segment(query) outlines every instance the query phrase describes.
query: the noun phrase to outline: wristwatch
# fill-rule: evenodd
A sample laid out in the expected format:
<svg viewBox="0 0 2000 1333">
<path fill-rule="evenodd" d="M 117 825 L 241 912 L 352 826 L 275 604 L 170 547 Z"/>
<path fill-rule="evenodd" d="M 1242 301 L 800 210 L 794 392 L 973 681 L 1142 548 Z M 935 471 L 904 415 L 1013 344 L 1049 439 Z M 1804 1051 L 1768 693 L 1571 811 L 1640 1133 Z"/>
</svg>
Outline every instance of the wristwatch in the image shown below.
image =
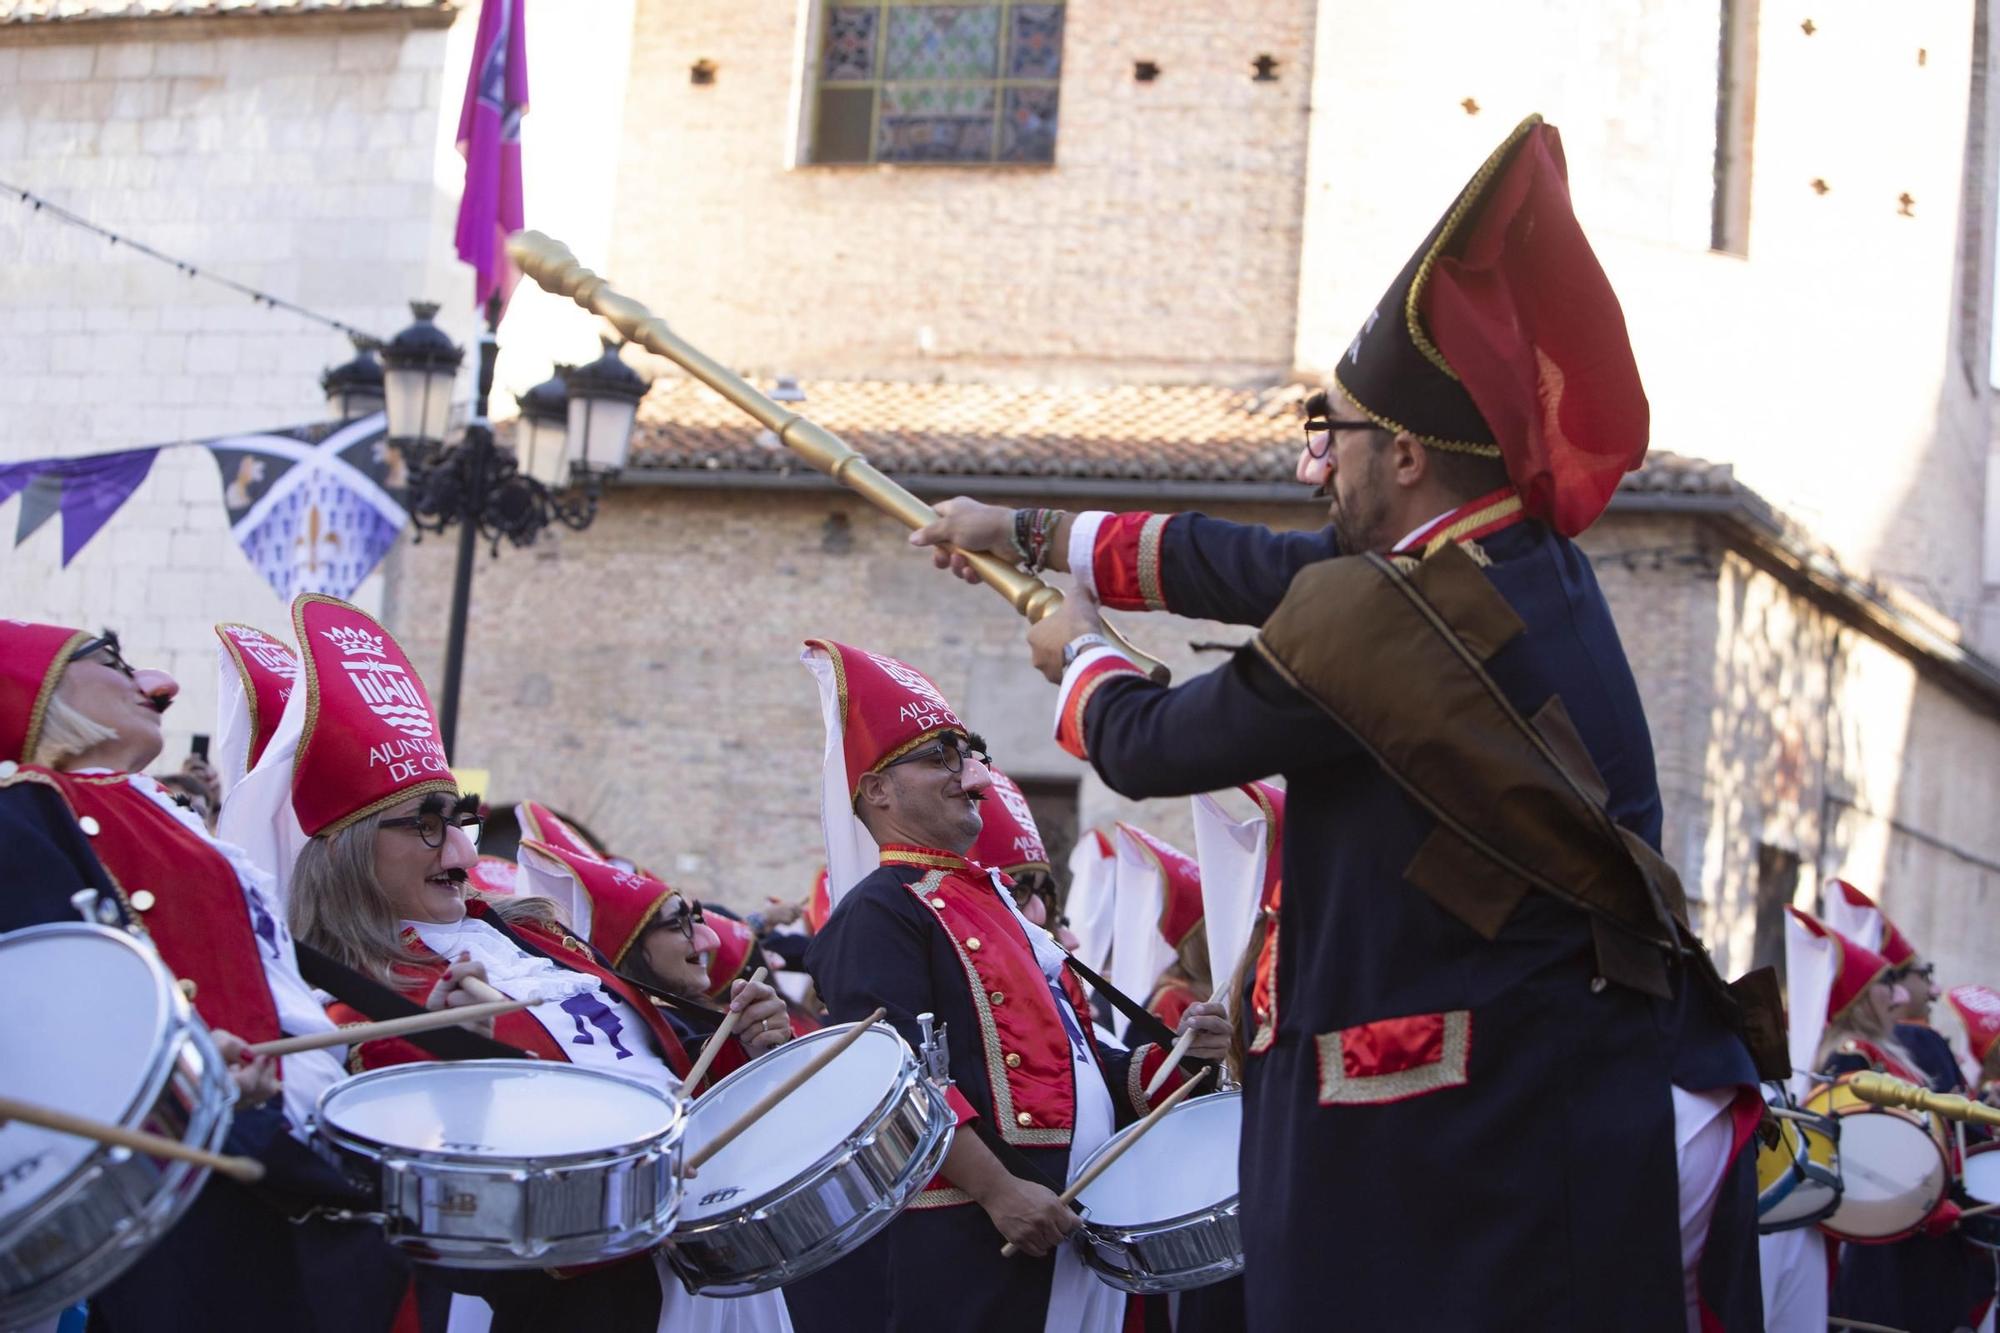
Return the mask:
<svg viewBox="0 0 2000 1333">
<path fill-rule="evenodd" d="M 1077 636 L 1065 644 L 1062 651 L 1062 663 L 1065 669 L 1072 665 L 1078 656 L 1087 649 L 1094 646 L 1109 646 L 1108 641 L 1101 633 L 1088 632 Z"/>
</svg>

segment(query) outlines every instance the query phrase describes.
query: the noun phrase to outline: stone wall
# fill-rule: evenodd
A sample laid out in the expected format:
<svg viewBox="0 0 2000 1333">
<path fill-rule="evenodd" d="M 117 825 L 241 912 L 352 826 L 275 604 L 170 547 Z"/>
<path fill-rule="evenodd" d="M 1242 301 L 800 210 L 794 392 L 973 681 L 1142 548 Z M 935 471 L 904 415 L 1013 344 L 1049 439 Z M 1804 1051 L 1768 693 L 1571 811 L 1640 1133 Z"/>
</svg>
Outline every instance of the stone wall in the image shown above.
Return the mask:
<svg viewBox="0 0 2000 1333">
<path fill-rule="evenodd" d="M 434 167 L 445 32 L 390 19 L 161 21 L 0 32 L 0 177 L 179 257 L 365 328 L 391 334 L 408 319 L 403 300 L 425 294 L 441 237 Z M 318 373 L 353 354 L 339 334 L 179 272 L 0 199 L 0 366 L 0 460 L 106 451 L 323 419 Z M 165 450 L 133 500 L 67 569 L 60 568 L 60 524 L 53 522 L 16 550 L 0 538 L 5 615 L 120 628 L 133 659 L 169 668 L 183 683 L 184 703 L 167 717 L 169 763 L 185 750 L 189 734 L 214 732 L 214 621 L 240 618 L 280 629 L 286 611 L 231 540 L 214 462 L 203 449 Z"/>
<path fill-rule="evenodd" d="M 1068 4 L 1054 167 L 797 166 L 802 68 L 810 66 L 811 0 L 639 0 L 611 271 L 623 287 L 662 311 L 684 335 L 731 365 L 800 375 L 1230 381 L 1281 376 L 1291 366 L 1314 0 L 1244 0 L 1227 6 L 1076 0 Z M 1278 60 L 1276 81 L 1253 82 L 1252 60 L 1266 52 Z M 687 71 L 699 59 L 715 65 L 714 83 L 693 85 Z M 1136 60 L 1158 63 L 1157 82 L 1135 82 Z"/>
</svg>

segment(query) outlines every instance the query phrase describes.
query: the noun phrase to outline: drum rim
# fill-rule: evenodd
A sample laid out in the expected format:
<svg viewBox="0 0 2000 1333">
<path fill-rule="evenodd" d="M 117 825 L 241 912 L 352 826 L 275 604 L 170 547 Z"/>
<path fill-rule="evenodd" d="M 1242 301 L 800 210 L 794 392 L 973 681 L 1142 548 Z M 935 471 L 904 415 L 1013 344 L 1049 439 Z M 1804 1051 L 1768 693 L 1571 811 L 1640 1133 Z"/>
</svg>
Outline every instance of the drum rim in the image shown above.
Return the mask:
<svg viewBox="0 0 2000 1333">
<path fill-rule="evenodd" d="M 1937 1155 L 1941 1169 L 1938 1191 L 1915 1223 L 1899 1231 L 1880 1235 L 1860 1235 L 1830 1226 L 1833 1215 L 1839 1211 L 1838 1206 L 1817 1224 L 1836 1239 L 1859 1244 L 1888 1244 L 1908 1237 L 1920 1230 L 1924 1222 L 1949 1195 L 1951 1183 L 1955 1177 L 1945 1150 L 1932 1131 L 1926 1128 L 1924 1137 Z M 1841 1200 L 1846 1201 L 1845 1178 L 1843 1173 Z M 1904 1108 L 1876 1107 L 1880 1111 L 1900 1111 Z M 1902 1118 L 1916 1122 L 1918 1117 L 1906 1114 Z M 1859 1111 L 1848 1114 L 1865 1114 L 1869 1112 Z"/>
<path fill-rule="evenodd" d="M 1098 1232 L 1130 1233 L 1170 1229 L 1188 1224 L 1208 1216 L 1221 1214 L 1233 1204 L 1240 1209 L 1241 1187 L 1239 1178 L 1239 1188 L 1235 1193 L 1213 1203 L 1168 1219 L 1135 1223 L 1094 1222 L 1080 1195 L 1078 1201 L 1082 1209 L 1082 1224 Z M 1200 1098 L 1188 1100 L 1167 1113 L 1163 1119 L 1169 1119 L 1198 1102 L 1211 1104 L 1222 1099 L 1242 1100 L 1242 1088 L 1231 1088 L 1210 1093 Z M 1073 1173 L 1079 1176 L 1116 1143 L 1137 1127 L 1136 1123 L 1117 1131 L 1086 1158 Z"/>
<path fill-rule="evenodd" d="M 807 1182 L 821 1176 L 836 1160 L 852 1152 L 847 1138 L 860 1136 L 880 1125 L 909 1094 L 913 1085 L 924 1081 L 915 1053 L 891 1024 L 881 1020 L 870 1027 L 887 1031 L 902 1047 L 903 1064 L 892 1087 L 848 1137 L 772 1190 L 753 1196 L 728 1211 L 690 1219 L 684 1211 L 676 1218 L 676 1233 L 684 1221 L 704 1229 L 729 1223 L 740 1215 L 782 1201 Z M 791 1046 L 820 1039 L 820 1034 L 831 1032 L 837 1036 L 857 1026 L 857 1022 L 825 1027 L 769 1050 L 738 1067 L 688 1104 L 687 1117 L 690 1126 L 699 1104 L 772 1055 Z"/>
<path fill-rule="evenodd" d="M 677 1146 L 688 1122 L 686 1096 L 604 1070 L 562 1062 L 533 1059 L 481 1059 L 465 1061 L 422 1061 L 389 1066 L 341 1079 L 323 1090 L 314 1107 L 310 1131 L 332 1143 L 377 1160 L 392 1154 L 397 1158 L 469 1169 L 506 1168 L 509 1163 L 561 1166 L 615 1161 Z M 462 1067 L 484 1070 L 512 1069 L 542 1073 L 561 1070 L 557 1077 L 577 1076 L 610 1081 L 664 1098 L 671 1113 L 667 1126 L 657 1133 L 621 1143 L 567 1153 L 522 1155 L 505 1154 L 477 1155 L 393 1143 L 348 1129 L 327 1118 L 328 1105 L 348 1091 L 399 1076 L 406 1077 Z"/>
<path fill-rule="evenodd" d="M 0 955 L 27 940 L 68 936 L 93 937 L 114 942 L 146 967 L 158 993 L 166 1002 L 156 1015 L 152 1035 L 152 1059 L 140 1079 L 138 1091 L 112 1122 L 131 1129 L 161 1098 L 192 1030 L 198 1023 L 205 1035 L 206 1028 L 151 945 L 125 931 L 84 921 L 43 923 L 0 934 Z M 76 1177 L 112 1149 L 107 1144 L 95 1144 L 43 1195 L 42 1199 L 70 1185 Z M 31 1201 L 10 1217 L 0 1217 L 0 1239 L 9 1236 L 36 1201 Z M 234 1096 L 223 1109 L 233 1120 Z M 214 1050 L 211 1037 L 205 1049 Z"/>
</svg>

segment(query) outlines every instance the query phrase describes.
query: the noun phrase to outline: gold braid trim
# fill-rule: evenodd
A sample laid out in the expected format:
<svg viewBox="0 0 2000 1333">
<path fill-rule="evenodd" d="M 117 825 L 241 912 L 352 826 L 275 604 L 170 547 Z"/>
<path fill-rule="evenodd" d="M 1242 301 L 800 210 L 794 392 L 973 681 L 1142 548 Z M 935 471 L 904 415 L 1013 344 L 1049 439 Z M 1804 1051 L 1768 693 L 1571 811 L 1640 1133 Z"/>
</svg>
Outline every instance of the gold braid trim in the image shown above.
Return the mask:
<svg viewBox="0 0 2000 1333">
<path fill-rule="evenodd" d="M 69 663 L 70 655 L 93 637 L 87 631 L 77 630 L 64 643 L 53 658 L 44 676 L 31 707 L 21 755 L 17 759 L 22 764 L 32 763 L 38 745 L 47 707 Z"/>
<path fill-rule="evenodd" d="M 909 1209 L 930 1209 L 974 1202 L 973 1196 L 955 1185 L 921 1191 L 905 1206 Z"/>
<path fill-rule="evenodd" d="M 1137 545 L 1137 575 L 1141 597 L 1149 611 L 1165 611 L 1169 609 L 1165 600 L 1161 578 L 1161 560 L 1163 532 L 1173 514 L 1152 514 L 1142 525 Z"/>
<path fill-rule="evenodd" d="M 1342 377 L 1337 367 L 1334 376 L 1336 382 L 1357 410 L 1384 429 L 1397 434 L 1406 434 L 1432 448 L 1484 457 L 1500 458 L 1502 452 L 1497 445 L 1467 441 L 1453 441 L 1417 432 L 1400 422 L 1371 408 L 1357 397 L 1354 390 Z"/>
<path fill-rule="evenodd" d="M 1156 1043 L 1145 1043 L 1131 1051 L 1126 1084 L 1128 1102 L 1137 1115 L 1144 1116 L 1151 1110 L 1151 1104 L 1145 1093 L 1146 1080 L 1143 1074 L 1143 1065 L 1146 1051 L 1156 1049 Z"/>
<path fill-rule="evenodd" d="M 662 904 L 676 892 L 669 888 L 662 891 L 642 913 L 624 941 L 610 959 L 612 970 L 619 968 L 632 947 L 651 923 Z M 588 895 L 588 890 L 572 872 L 572 877 L 577 879 L 578 886 Z M 569 935 L 564 931 L 564 943 L 569 944 Z"/>
<path fill-rule="evenodd" d="M 1419 351 L 1441 371 L 1456 382 L 1460 378 L 1423 329 L 1418 308 L 1420 300 L 1445 247 L 1452 242 L 1508 154 L 1543 118 L 1538 114 L 1531 114 L 1518 125 L 1508 137 L 1485 161 L 1459 196 L 1435 239 L 1421 261 L 1405 298 L 1404 317 L 1409 335 Z"/>
<path fill-rule="evenodd" d="M 1518 493 L 1512 493 L 1490 505 L 1482 508 L 1452 523 L 1434 535 L 1425 545 L 1423 555 L 1428 558 L 1465 535 L 1487 525 L 1512 516 L 1522 510 L 1523 502 Z"/>
</svg>

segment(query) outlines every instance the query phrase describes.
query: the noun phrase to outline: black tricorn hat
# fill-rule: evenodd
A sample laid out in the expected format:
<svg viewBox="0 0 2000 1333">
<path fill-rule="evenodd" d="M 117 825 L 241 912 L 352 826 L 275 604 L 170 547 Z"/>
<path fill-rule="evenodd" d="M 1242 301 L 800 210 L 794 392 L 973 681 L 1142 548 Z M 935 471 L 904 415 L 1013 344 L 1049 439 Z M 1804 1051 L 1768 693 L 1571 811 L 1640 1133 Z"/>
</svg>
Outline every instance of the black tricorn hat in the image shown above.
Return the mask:
<svg viewBox="0 0 2000 1333">
<path fill-rule="evenodd" d="M 1574 216 L 1559 135 L 1538 116 L 1529 116 L 1487 158 L 1397 276 L 1334 369 L 1335 381 L 1360 412 L 1388 430 L 1409 434 L 1430 447 L 1502 459 L 1527 511 L 1572 536 L 1596 520 L 1625 472 L 1640 466 L 1646 453 L 1649 414 L 1619 302 Z"/>
</svg>

